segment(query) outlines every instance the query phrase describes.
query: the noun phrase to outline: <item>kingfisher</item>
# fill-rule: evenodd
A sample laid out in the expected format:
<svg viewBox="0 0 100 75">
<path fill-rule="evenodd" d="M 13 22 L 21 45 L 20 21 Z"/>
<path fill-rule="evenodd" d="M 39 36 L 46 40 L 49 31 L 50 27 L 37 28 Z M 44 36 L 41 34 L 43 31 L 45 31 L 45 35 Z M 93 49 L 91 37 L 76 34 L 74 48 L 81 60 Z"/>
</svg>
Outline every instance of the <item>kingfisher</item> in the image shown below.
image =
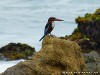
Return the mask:
<svg viewBox="0 0 100 75">
<path fill-rule="evenodd" d="M 49 18 L 44 30 L 44 34 L 43 37 L 38 41 L 41 41 L 45 36 L 50 34 L 51 36 L 51 31 L 53 30 L 55 26 L 54 21 L 64 21 L 62 19 L 58 19 L 54 17 L 51 17 Z"/>
</svg>

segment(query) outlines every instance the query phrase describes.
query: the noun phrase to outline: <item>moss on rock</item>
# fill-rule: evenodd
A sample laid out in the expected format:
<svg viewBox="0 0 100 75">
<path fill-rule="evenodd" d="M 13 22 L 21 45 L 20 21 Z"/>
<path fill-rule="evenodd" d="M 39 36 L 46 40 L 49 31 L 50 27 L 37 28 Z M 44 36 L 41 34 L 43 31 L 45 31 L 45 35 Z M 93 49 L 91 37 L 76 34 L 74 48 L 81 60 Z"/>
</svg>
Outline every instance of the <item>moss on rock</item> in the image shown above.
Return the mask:
<svg viewBox="0 0 100 75">
<path fill-rule="evenodd" d="M 74 72 L 81 72 L 85 71 L 86 67 L 85 69 L 85 65 L 83 57 L 81 52 L 81 48 L 76 43 L 71 41 L 67 41 L 63 39 L 59 39 L 56 37 L 46 36 L 43 41 L 42 43 L 42 47 L 40 51 L 36 53 L 35 54 L 32 59 L 33 60 L 29 60 L 22 62 L 21 62 L 16 65 L 12 67 L 7 69 L 3 74 L 4 75 L 64 75 L 65 72 L 72 72 L 72 74 L 70 75 L 75 75 Z M 76 75 L 80 75 L 80 74 L 77 73 Z M 82 75 L 86 75 L 87 74 L 82 74 Z"/>
<path fill-rule="evenodd" d="M 35 49 L 26 44 L 16 43 L 18 44 L 14 43 L 9 43 L 9 44 L 1 48 L 0 49 L 0 53 L 3 53 L 5 57 L 9 60 L 23 59 L 27 59 L 29 55 L 30 56 L 34 54 L 33 53 L 35 52 Z"/>
<path fill-rule="evenodd" d="M 90 13 L 86 13 L 84 17 L 80 17 L 80 15 L 77 19 L 76 17 L 76 23 L 86 23 L 93 20 L 100 20 L 100 8 L 96 10 L 95 13 L 91 14 Z"/>
</svg>

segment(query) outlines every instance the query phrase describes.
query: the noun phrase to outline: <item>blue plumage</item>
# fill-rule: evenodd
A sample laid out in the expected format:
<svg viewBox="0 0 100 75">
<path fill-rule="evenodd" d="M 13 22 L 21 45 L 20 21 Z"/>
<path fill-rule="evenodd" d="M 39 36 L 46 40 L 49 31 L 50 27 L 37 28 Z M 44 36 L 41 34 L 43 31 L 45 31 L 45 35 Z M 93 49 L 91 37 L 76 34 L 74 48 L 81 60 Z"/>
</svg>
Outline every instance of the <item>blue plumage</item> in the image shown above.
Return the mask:
<svg viewBox="0 0 100 75">
<path fill-rule="evenodd" d="M 45 36 L 46 35 L 50 33 L 48 33 L 49 31 L 49 26 L 51 25 L 47 24 L 45 27 L 44 33 L 43 37 L 38 41 L 41 41 Z"/>
<path fill-rule="evenodd" d="M 41 41 L 46 35 L 50 34 L 54 27 L 54 25 L 52 23 L 55 21 L 63 21 L 63 20 L 55 18 L 56 17 L 50 17 L 48 20 L 47 24 L 46 24 L 43 37 L 38 41 Z"/>
</svg>

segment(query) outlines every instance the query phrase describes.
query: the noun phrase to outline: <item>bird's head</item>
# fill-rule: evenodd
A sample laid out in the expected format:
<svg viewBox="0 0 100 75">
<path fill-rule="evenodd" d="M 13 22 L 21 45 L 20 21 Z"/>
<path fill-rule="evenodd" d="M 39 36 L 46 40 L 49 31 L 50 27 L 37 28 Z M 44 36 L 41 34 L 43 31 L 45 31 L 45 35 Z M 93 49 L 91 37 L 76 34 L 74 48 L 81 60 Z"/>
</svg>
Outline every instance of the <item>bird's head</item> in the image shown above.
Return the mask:
<svg viewBox="0 0 100 75">
<path fill-rule="evenodd" d="M 62 19 L 58 19 L 54 17 L 51 17 L 47 20 L 50 21 L 64 21 Z"/>
<path fill-rule="evenodd" d="M 62 19 L 58 19 L 54 17 L 50 17 L 48 20 L 49 23 L 53 21 L 64 21 Z"/>
</svg>

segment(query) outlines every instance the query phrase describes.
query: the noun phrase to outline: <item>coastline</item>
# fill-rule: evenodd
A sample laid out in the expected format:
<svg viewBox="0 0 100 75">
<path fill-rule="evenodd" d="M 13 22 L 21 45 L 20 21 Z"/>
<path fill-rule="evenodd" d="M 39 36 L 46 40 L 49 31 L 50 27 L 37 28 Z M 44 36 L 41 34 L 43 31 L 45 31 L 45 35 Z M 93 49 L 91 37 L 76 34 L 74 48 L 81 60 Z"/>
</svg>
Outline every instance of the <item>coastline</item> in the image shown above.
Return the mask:
<svg viewBox="0 0 100 75">
<path fill-rule="evenodd" d="M 71 35 L 72 37 L 68 36 L 67 37 L 63 37 L 63 39 L 66 39 L 67 40 L 67 39 L 69 40 L 70 39 L 73 40 L 74 42 L 79 43 L 81 47 L 83 48 L 83 52 L 87 53 L 87 54 L 91 52 L 91 50 L 95 51 L 100 49 L 96 49 L 96 46 L 95 45 L 96 45 L 99 39 L 98 40 L 97 39 L 93 39 L 92 36 L 89 37 L 92 38 L 93 40 L 92 45 L 90 39 L 87 37 L 82 35 L 82 36 L 80 35 L 80 31 L 78 35 L 76 35 L 76 33 L 75 34 L 74 33 Z M 90 63 L 93 62 L 93 64 L 90 65 L 92 65 L 95 64 L 95 60 L 94 60 L 95 58 L 92 58 L 93 56 L 90 56 L 90 58 L 88 58 L 88 55 L 87 56 L 85 55 L 86 56 L 86 59 L 87 59 L 86 62 L 89 62 L 89 63 L 87 63 L 88 64 Z M 86 19 L 81 17 L 81 18 L 76 19 L 78 20 L 78 22 L 84 23 L 84 22 L 87 22 L 88 20 L 87 18 Z M 88 45 L 86 45 L 84 46 L 84 42 L 88 42 Z M 95 18 L 96 20 L 100 20 L 99 18 Z M 89 17 L 90 15 L 88 14 L 87 16 Z M 77 32 L 77 28 L 75 32 Z M 85 32 L 83 32 L 84 34 Z M 78 35 L 80 36 L 78 37 Z M 87 44 L 87 43 L 85 43 L 85 44 Z M 90 49 L 91 47 L 92 49 Z M 96 54 L 97 55 L 98 53 Z M 77 40 L 77 39 L 79 39 Z M 93 53 L 92 54 L 93 55 Z M 91 19 L 91 18 L 90 18 Z M 32 39 L 31 39 L 32 40 Z M 74 39 L 74 40 L 73 39 Z M 81 40 L 80 40 L 81 39 Z M 93 45 L 93 46 L 92 46 Z M 88 47 L 89 47 L 89 48 Z M 89 49 L 89 50 L 88 49 Z M 95 50 L 94 50 L 95 49 Z M 95 52 L 94 52 L 95 53 Z M 98 56 L 97 56 L 98 57 Z M 90 67 L 91 67 L 91 66 Z"/>
</svg>

